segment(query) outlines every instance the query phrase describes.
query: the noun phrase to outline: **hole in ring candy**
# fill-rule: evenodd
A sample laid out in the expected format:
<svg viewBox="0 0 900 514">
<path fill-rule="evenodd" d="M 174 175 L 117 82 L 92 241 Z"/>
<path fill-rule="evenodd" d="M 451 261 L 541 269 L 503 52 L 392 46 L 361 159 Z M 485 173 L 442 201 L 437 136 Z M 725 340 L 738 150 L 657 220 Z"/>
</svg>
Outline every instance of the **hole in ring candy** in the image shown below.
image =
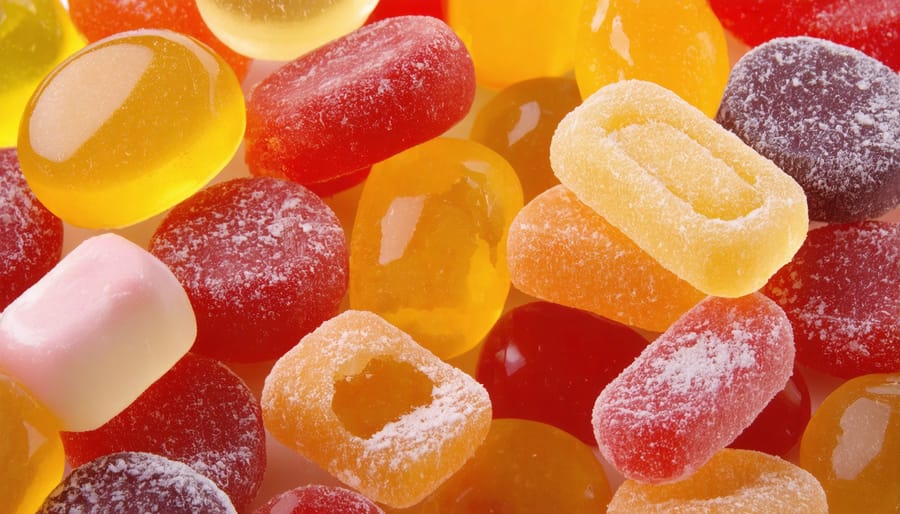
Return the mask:
<svg viewBox="0 0 900 514">
<path fill-rule="evenodd" d="M 808 219 L 806 199 L 801 187 L 775 165 L 672 92 L 653 83 L 633 80 L 619 82 L 602 88 L 562 120 L 551 142 L 551 162 L 556 175 L 581 201 L 591 207 L 667 269 L 706 294 L 723 297 L 739 297 L 758 290 L 799 249 L 807 233 Z"/>
<path fill-rule="evenodd" d="M 199 190 L 229 162 L 240 144 L 245 125 L 243 93 L 232 69 L 214 52 L 190 37 L 168 31 L 142 30 L 119 34 L 90 45 L 57 67 L 40 85 L 27 106 L 19 132 L 18 149 L 23 174 L 37 197 L 48 209 L 68 223 L 87 228 L 115 228 L 131 225 L 160 213 Z"/>
<path fill-rule="evenodd" d="M 491 405 L 487 392 L 470 376 L 442 361 L 419 345 L 408 335 L 373 313 L 350 310 L 324 323 L 276 362 L 266 380 L 262 395 L 263 418 L 266 428 L 275 438 L 296 450 L 344 482 L 375 501 L 395 507 L 407 507 L 419 502 L 462 466 L 486 437 L 490 425 Z"/>
</svg>

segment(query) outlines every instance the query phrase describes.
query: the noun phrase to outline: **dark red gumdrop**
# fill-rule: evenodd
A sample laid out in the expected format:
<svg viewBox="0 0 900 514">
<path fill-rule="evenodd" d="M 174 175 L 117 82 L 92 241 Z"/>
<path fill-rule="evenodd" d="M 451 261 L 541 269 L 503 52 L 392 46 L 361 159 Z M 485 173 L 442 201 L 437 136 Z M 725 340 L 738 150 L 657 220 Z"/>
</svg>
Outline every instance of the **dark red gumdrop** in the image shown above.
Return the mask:
<svg viewBox="0 0 900 514">
<path fill-rule="evenodd" d="M 785 456 L 796 444 L 800 439 L 810 418 L 811 412 L 811 403 L 810 394 L 805 380 L 795 367 L 793 374 L 782 391 L 777 394 L 757 417 L 750 426 L 746 428 L 729 447 L 760 451 L 773 455 Z"/>
</svg>

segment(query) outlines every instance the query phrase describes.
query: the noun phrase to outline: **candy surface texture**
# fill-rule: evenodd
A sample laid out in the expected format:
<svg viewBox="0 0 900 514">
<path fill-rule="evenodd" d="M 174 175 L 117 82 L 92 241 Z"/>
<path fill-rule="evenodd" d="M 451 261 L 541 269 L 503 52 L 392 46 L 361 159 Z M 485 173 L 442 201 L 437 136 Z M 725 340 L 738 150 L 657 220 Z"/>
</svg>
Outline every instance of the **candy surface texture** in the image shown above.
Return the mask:
<svg viewBox="0 0 900 514">
<path fill-rule="evenodd" d="M 383 510 L 365 497 L 353 491 L 346 489 L 321 485 L 310 485 L 301 487 L 282 493 L 254 511 L 254 514 L 384 514 Z"/>
</svg>

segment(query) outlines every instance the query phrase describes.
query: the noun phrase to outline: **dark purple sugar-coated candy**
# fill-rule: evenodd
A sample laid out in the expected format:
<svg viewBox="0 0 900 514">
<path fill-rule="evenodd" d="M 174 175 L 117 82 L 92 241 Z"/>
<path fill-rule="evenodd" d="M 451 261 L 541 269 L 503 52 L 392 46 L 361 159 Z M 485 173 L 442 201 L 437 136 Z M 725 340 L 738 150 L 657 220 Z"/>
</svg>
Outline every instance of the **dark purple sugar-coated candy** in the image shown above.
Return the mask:
<svg viewBox="0 0 900 514">
<path fill-rule="evenodd" d="M 830 222 L 855 221 L 878 217 L 900 204 L 900 77 L 888 67 L 858 51 L 820 39 L 805 37 L 775 39 L 748 52 L 733 68 L 716 120 L 763 155 L 771 159 L 802 186 L 807 196 L 811 219 Z"/>
</svg>

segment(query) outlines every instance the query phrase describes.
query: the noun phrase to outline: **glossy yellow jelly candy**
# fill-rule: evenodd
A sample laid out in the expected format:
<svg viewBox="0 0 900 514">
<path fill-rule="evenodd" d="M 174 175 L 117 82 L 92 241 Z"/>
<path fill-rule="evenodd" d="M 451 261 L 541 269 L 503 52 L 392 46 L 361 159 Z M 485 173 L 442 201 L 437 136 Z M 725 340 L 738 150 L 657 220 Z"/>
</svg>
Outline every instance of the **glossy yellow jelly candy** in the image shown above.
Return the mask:
<svg viewBox="0 0 900 514">
<path fill-rule="evenodd" d="M 895 514 L 900 508 L 900 373 L 865 375 L 846 382 L 828 395 L 810 419 L 801 441 L 799 463 L 823 484 L 832 514 L 866 513 L 871 514 Z"/>
<path fill-rule="evenodd" d="M 33 514 L 40 506 L 46 497 L 62 478 L 65 465 L 64 453 L 59 433 L 59 422 L 42 406 L 35 401 L 26 391 L 9 379 L 0 374 L 0 512 L 7 514 Z"/>
<path fill-rule="evenodd" d="M 233 71 L 220 57 L 194 39 L 169 31 L 148 30 L 123 33 L 91 44 L 58 67 L 43 82 L 27 106 L 19 134 L 19 157 L 24 175 L 37 197 L 50 211 L 71 224 L 89 228 L 114 228 L 136 223 L 168 209 L 200 189 L 229 162 L 242 140 L 245 121 L 243 95 Z"/>
<path fill-rule="evenodd" d="M 729 63 L 728 51 L 723 28 L 705 0 L 586 0 L 583 5 L 578 27 L 575 66 L 576 79 L 584 99 L 605 85 L 624 79 L 638 79 L 657 83 L 673 91 L 710 117 L 715 115 L 728 79 Z"/>
<path fill-rule="evenodd" d="M 0 0 L 0 148 L 15 146 L 21 116 L 30 97 L 40 82 L 49 71 L 67 56 L 84 46 L 84 40 L 76 31 L 67 13 L 58 0 Z"/>
<path fill-rule="evenodd" d="M 228 46 L 239 53 L 258 59 L 283 61 L 293 59 L 332 40 L 347 34 L 361 26 L 377 4 L 377 0 L 293 0 L 289 2 L 277 0 L 197 0 L 197 5 L 204 20 L 215 35 Z"/>
<path fill-rule="evenodd" d="M 538 77 L 563 75 L 572 69 L 575 55 L 575 33 L 581 2 L 577 0 L 561 0 L 550 2 L 543 0 L 447 0 L 447 20 L 465 44 L 472 56 L 478 84 L 490 88 L 502 88 L 513 83 Z"/>
<path fill-rule="evenodd" d="M 596 92 L 561 122 L 551 143 L 551 163 L 558 178 L 569 189 L 667 269 L 707 295 L 738 298 L 757 290 L 796 253 L 805 238 L 808 225 L 807 203 L 802 189 L 794 180 L 722 127 L 673 93 L 654 83 L 633 80 L 614 83 Z"/>
<path fill-rule="evenodd" d="M 318 464 L 342 481 L 376 501 L 397 507 L 406 507 L 417 503 L 462 466 L 488 434 L 491 416 L 490 398 L 484 388 L 463 372 L 441 361 L 401 331 L 373 313 L 358 311 L 345 311 L 308 335 L 277 361 L 266 380 L 261 399 L 265 427 L 276 438 Z"/>
<path fill-rule="evenodd" d="M 471 141 L 439 138 L 403 152 L 374 166 L 364 186 L 351 237 L 349 300 L 352 308 L 375 312 L 411 335 L 418 342 L 442 358 L 456 356 L 475 346 L 486 334 L 502 311 L 510 286 L 506 257 L 507 228 L 522 205 L 522 191 L 516 174 L 504 159 L 486 147 Z"/>
<path fill-rule="evenodd" d="M 690 514 L 694 513 L 717 514 L 828 514 L 829 508 L 822 487 L 813 476 L 799 467 L 778 457 L 759 452 L 744 450 L 724 449 L 716 453 L 708 462 L 692 475 L 684 480 L 669 484 L 653 485 L 627 480 L 617 489 L 607 510 L 608 514 Z"/>
</svg>

